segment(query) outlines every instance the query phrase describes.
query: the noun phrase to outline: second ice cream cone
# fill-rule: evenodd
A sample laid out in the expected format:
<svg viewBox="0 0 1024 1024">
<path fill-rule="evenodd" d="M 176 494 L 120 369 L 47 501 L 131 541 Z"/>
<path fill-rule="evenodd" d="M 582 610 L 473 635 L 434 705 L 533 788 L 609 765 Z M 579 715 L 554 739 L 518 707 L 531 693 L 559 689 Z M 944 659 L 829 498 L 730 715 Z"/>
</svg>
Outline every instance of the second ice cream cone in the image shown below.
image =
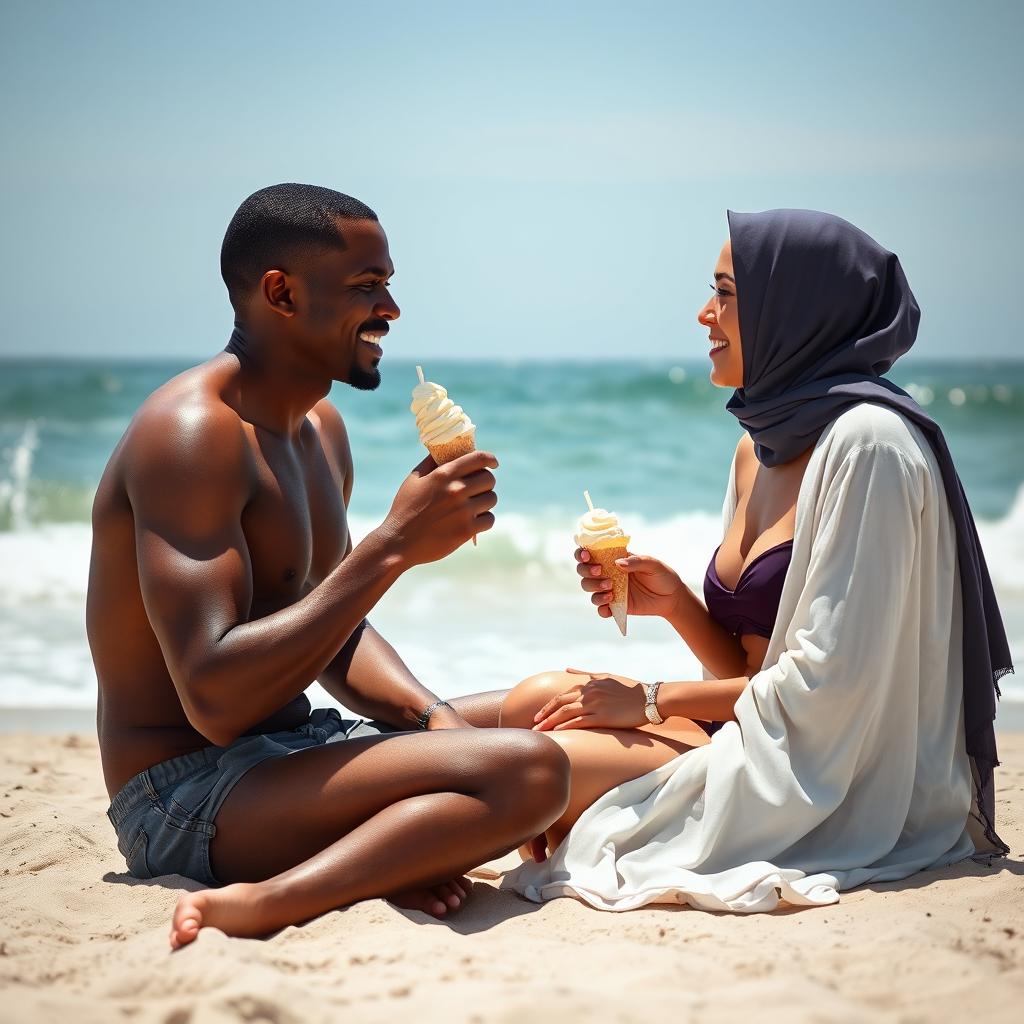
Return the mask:
<svg viewBox="0 0 1024 1024">
<path fill-rule="evenodd" d="M 588 546 L 588 551 L 601 567 L 604 576 L 610 579 L 612 584 L 612 600 L 610 604 L 612 615 L 623 636 L 627 634 L 627 619 L 629 575 L 615 564 L 616 560 L 627 556 L 627 546 L 629 538 L 619 536 L 602 541 L 594 542 Z"/>
</svg>

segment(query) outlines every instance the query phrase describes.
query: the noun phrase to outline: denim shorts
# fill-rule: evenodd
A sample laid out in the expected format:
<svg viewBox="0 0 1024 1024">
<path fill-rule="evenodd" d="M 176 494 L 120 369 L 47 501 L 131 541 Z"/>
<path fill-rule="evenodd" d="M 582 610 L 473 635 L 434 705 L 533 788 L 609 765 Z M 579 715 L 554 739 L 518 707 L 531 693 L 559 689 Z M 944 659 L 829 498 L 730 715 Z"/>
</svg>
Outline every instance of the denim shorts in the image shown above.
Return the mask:
<svg viewBox="0 0 1024 1024">
<path fill-rule="evenodd" d="M 158 763 L 129 780 L 114 797 L 107 813 L 117 835 L 118 849 L 125 858 L 130 875 L 144 880 L 161 875 L 180 874 L 210 887 L 222 884 L 212 873 L 209 854 L 210 842 L 216 834 L 215 818 L 231 790 L 249 769 L 264 761 L 328 743 L 400 731 L 385 723 L 342 718 L 336 709 L 314 709 L 306 723 L 293 730 L 241 737 L 226 747 L 211 746 Z"/>
</svg>

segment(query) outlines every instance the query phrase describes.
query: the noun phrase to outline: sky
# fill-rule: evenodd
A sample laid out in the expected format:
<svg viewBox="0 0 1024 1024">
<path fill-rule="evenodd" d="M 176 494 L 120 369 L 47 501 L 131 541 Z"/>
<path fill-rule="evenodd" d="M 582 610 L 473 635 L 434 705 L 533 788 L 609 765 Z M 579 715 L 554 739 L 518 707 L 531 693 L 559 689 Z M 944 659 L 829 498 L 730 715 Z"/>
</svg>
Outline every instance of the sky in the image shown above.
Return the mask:
<svg viewBox="0 0 1024 1024">
<path fill-rule="evenodd" d="M 916 354 L 925 357 L 1018 357 L 1024 350 L 1013 302 L 1020 291 L 1024 161 L 1024 3 L 1006 2 L 667 2 L 365 3 L 159 2 L 0 2 L 0 219 L 0 356 L 71 356 L 193 359 L 214 353 L 226 342 L 232 320 L 217 262 L 224 230 L 238 204 L 254 190 L 279 181 L 309 181 L 353 194 L 378 211 L 397 270 L 392 291 L 404 311 L 388 349 L 400 358 L 702 358 L 707 335 L 694 320 L 726 231 L 725 211 L 807 206 L 849 218 L 899 255 L 924 312 Z"/>
</svg>

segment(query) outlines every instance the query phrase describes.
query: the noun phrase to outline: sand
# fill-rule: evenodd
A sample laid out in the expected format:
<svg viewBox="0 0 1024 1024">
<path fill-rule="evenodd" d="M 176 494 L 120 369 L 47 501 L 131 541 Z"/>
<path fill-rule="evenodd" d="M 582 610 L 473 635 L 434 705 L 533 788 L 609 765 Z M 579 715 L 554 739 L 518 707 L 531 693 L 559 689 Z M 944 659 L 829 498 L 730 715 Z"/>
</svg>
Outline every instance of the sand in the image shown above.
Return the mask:
<svg viewBox="0 0 1024 1024">
<path fill-rule="evenodd" d="M 745 917 L 702 913 L 677 906 L 607 915 L 565 899 L 539 907 L 478 881 L 471 903 L 447 924 L 373 900 L 260 940 L 231 939 L 210 928 L 190 946 L 172 955 L 166 943 L 169 917 L 180 890 L 199 887 L 177 876 L 143 883 L 126 876 L 107 820 L 95 740 L 86 734 L 0 736 L 0 1022 L 216 1022 L 425 1021 L 522 1022 L 739 1020 L 842 1021 L 1020 1020 L 1024 980 L 1024 733 L 1001 736 L 1000 829 L 1015 852 L 990 869 L 968 863 L 846 893 L 836 906 Z"/>
</svg>

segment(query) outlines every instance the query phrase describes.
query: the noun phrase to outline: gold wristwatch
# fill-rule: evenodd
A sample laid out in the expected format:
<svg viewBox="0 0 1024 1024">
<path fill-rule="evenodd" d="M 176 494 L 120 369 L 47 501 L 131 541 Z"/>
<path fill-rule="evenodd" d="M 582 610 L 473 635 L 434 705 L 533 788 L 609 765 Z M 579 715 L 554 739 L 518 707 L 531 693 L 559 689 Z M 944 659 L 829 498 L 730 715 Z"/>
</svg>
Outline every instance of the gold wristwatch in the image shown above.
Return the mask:
<svg viewBox="0 0 1024 1024">
<path fill-rule="evenodd" d="M 661 682 L 660 681 L 644 685 L 646 696 L 644 711 L 647 719 L 651 724 L 658 725 L 663 723 L 664 719 L 660 713 L 657 706 L 657 697 Z"/>
</svg>

